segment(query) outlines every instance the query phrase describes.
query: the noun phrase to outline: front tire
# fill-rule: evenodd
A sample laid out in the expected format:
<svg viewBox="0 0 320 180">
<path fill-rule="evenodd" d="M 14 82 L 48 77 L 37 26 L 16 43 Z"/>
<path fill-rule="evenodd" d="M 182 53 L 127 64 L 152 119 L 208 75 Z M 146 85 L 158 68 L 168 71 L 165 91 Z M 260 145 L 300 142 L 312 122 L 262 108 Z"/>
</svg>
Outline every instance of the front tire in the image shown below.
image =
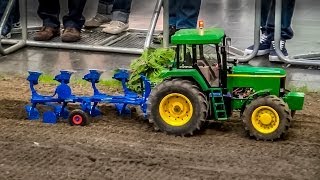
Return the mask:
<svg viewBox="0 0 320 180">
<path fill-rule="evenodd" d="M 191 135 L 197 130 L 199 130 L 206 120 L 208 111 L 208 103 L 204 94 L 200 91 L 198 87 L 194 85 L 191 81 L 179 79 L 175 79 L 171 80 L 167 80 L 155 87 L 149 97 L 148 104 L 148 109 L 147 111 L 150 124 L 153 123 L 156 130 L 160 130 L 169 134 L 178 135 L 178 136 Z"/>
<path fill-rule="evenodd" d="M 282 137 L 287 133 L 291 120 L 292 120 L 291 113 L 287 104 L 281 99 L 275 96 L 267 96 L 265 97 L 260 97 L 254 100 L 248 105 L 246 107 L 243 113 L 242 118 L 245 128 L 249 135 L 256 138 L 258 140 L 273 140 L 278 139 Z"/>
</svg>

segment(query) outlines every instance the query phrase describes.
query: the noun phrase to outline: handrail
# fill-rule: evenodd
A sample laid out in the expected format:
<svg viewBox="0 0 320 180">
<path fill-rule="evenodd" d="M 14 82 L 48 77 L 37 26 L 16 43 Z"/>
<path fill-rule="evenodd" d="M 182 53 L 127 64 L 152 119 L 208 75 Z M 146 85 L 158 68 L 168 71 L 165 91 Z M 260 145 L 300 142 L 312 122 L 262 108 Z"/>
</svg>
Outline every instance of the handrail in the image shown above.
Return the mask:
<svg viewBox="0 0 320 180">
<path fill-rule="evenodd" d="M 313 60 L 301 58 L 297 59 L 291 59 L 284 56 L 280 48 L 281 32 L 281 26 L 282 8 L 282 0 L 276 0 L 275 15 L 275 35 L 274 39 L 275 43 L 275 49 L 277 54 L 281 61 L 282 61 L 288 64 L 299 65 L 316 66 L 320 66 L 320 57 L 317 59 Z M 316 57 L 316 55 L 319 55 L 319 53 L 316 53 L 311 56 Z"/>
<path fill-rule="evenodd" d="M 164 18 L 163 25 L 163 45 L 166 49 L 167 48 L 170 46 L 169 43 L 169 37 L 170 39 L 169 32 L 169 0 L 163 0 L 163 20 Z"/>
<path fill-rule="evenodd" d="M 163 0 L 157 0 L 153 14 L 148 31 L 145 42 L 144 47 L 146 49 L 150 47 L 152 39 L 152 37 L 154 33 L 157 23 L 161 9 L 163 2 Z"/>
<path fill-rule="evenodd" d="M 26 9 L 27 4 L 26 0 L 21 0 L 18 2 L 22 5 L 20 7 L 21 17 L 22 35 L 22 39 L 20 40 L 15 44 L 7 48 L 4 48 L 2 45 L 2 40 L 0 36 L 0 53 L 4 55 L 6 55 L 19 49 L 26 46 L 27 34 L 27 28 L 26 30 L 27 22 L 26 15 L 27 13 Z M 13 7 L 15 0 L 9 0 L 6 8 L 0 22 L 0 32 L 2 32 L 2 30 L 4 27 L 9 17 Z M 25 8 L 23 8 L 24 6 Z"/>
<path fill-rule="evenodd" d="M 240 57 L 236 56 L 236 59 L 240 62 L 248 62 L 252 59 L 257 55 L 259 49 L 260 39 L 260 33 L 261 15 L 261 0 L 255 0 L 255 13 L 254 36 L 254 43 L 253 52 L 249 55 Z"/>
</svg>

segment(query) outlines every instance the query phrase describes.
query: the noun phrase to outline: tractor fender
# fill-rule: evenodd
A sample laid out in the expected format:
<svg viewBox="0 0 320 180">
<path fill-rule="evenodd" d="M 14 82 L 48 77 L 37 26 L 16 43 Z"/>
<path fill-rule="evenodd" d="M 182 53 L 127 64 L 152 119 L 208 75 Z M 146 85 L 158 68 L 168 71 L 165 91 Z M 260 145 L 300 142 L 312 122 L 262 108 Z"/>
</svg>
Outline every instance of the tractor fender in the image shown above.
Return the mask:
<svg viewBox="0 0 320 180">
<path fill-rule="evenodd" d="M 202 91 L 207 91 L 209 90 L 209 86 L 206 81 L 204 77 L 195 69 L 173 69 L 169 71 L 163 71 L 160 76 L 161 77 L 164 79 L 176 79 L 174 78 L 182 79 L 191 80 L 189 81 L 195 82 Z"/>
<path fill-rule="evenodd" d="M 255 92 L 256 93 L 250 95 L 245 101 L 242 106 L 242 107 L 240 112 L 241 116 L 244 111 L 247 105 L 253 100 L 258 98 L 259 97 L 264 97 L 270 95 L 271 89 L 264 89 L 266 90 L 262 90 Z"/>
</svg>

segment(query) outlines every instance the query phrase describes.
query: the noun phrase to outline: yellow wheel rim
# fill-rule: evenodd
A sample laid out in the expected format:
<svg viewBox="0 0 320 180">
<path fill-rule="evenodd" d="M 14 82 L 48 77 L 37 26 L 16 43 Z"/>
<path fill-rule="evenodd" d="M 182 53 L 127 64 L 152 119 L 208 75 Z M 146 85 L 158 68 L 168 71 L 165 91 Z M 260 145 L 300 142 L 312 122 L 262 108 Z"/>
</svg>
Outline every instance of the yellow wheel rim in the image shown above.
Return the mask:
<svg viewBox="0 0 320 180">
<path fill-rule="evenodd" d="M 192 116 L 193 112 L 193 107 L 191 101 L 185 96 L 181 94 L 177 93 L 171 93 L 166 96 L 161 100 L 159 108 L 160 115 L 163 120 L 169 125 L 174 126 L 182 126 L 189 122 Z"/>
<path fill-rule="evenodd" d="M 272 132 L 276 131 L 279 125 L 280 119 L 278 113 L 272 108 L 268 106 L 261 106 L 257 108 L 256 108 L 253 113 L 251 119 L 253 125 L 255 129 L 261 133 L 266 134 L 272 133 Z"/>
</svg>

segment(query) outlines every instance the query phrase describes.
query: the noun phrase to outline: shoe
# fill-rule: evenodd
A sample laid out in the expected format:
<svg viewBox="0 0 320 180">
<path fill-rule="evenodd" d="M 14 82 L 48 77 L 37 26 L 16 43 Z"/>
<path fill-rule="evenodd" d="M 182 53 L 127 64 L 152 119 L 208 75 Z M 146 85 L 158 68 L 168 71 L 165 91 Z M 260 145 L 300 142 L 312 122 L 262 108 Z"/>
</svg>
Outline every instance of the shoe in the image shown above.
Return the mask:
<svg viewBox="0 0 320 180">
<path fill-rule="evenodd" d="M 60 35 L 60 28 L 44 27 L 42 27 L 41 30 L 35 33 L 34 38 L 35 41 L 48 41 Z"/>
<path fill-rule="evenodd" d="M 169 26 L 169 43 L 171 43 L 171 37 L 178 31 L 175 26 Z M 163 33 L 160 33 L 158 36 L 154 37 L 153 42 L 153 43 L 157 44 L 161 44 L 163 41 Z"/>
<path fill-rule="evenodd" d="M 270 51 L 271 41 L 269 37 L 267 35 L 263 34 L 262 35 L 260 38 L 259 50 L 258 51 L 257 56 L 261 56 L 269 53 Z M 245 55 L 248 55 L 252 53 L 253 51 L 254 45 L 251 46 L 246 49 L 245 50 Z"/>
<path fill-rule="evenodd" d="M 74 28 L 66 27 L 61 36 L 62 43 L 63 42 L 75 42 L 80 40 L 81 39 L 80 32 L 78 29 Z"/>
<path fill-rule="evenodd" d="M 102 15 L 97 13 L 96 16 L 89 20 L 85 22 L 84 26 L 89 29 L 90 28 L 95 28 L 99 27 L 103 24 L 109 23 L 111 20 L 112 19 L 104 15 Z"/>
<path fill-rule="evenodd" d="M 111 21 L 110 24 L 106 25 L 104 29 L 101 31 L 104 32 L 115 35 L 118 34 L 119 34 L 125 31 L 129 28 L 129 24 L 128 23 L 124 23 L 120 21 Z"/>
<path fill-rule="evenodd" d="M 10 39 L 11 37 L 11 33 L 9 33 L 5 35 L 0 34 L 2 35 L 0 35 L 1 39 Z"/>
<path fill-rule="evenodd" d="M 11 38 L 11 35 L 10 31 L 11 33 L 11 28 L 6 24 L 5 24 L 0 35 L 2 39 L 6 38 L 7 39 Z"/>
<path fill-rule="evenodd" d="M 270 47 L 269 60 L 271 62 L 282 62 L 278 56 L 275 50 L 275 43 L 276 42 L 272 41 L 272 46 Z M 287 57 L 288 57 L 288 53 L 286 48 L 285 45 L 286 41 L 282 40 L 280 42 L 280 49 L 284 56 Z"/>
</svg>

